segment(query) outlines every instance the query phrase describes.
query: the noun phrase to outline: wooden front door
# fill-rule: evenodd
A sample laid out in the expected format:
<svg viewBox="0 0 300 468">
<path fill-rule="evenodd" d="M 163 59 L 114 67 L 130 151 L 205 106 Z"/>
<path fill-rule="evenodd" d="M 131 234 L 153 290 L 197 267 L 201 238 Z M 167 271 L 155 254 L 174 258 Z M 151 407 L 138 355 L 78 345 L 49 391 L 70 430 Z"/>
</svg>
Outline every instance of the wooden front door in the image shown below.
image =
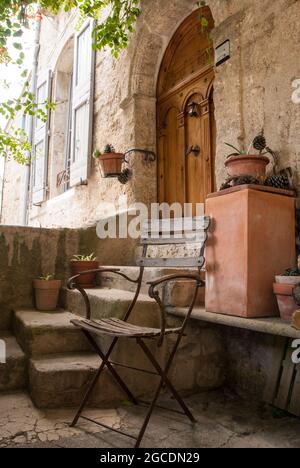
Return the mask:
<svg viewBox="0 0 300 468">
<path fill-rule="evenodd" d="M 195 214 L 195 204 L 204 202 L 207 194 L 214 190 L 214 170 L 215 130 L 213 96 L 213 88 L 214 70 L 211 64 L 213 52 L 207 32 L 202 31 L 199 19 L 199 12 L 196 11 L 183 23 L 173 38 L 167 50 L 162 64 L 158 82 L 157 125 L 159 162 L 158 167 L 159 202 L 175 203 L 193 203 L 193 211 Z M 213 23 L 209 8 L 205 11 L 211 28 Z"/>
</svg>

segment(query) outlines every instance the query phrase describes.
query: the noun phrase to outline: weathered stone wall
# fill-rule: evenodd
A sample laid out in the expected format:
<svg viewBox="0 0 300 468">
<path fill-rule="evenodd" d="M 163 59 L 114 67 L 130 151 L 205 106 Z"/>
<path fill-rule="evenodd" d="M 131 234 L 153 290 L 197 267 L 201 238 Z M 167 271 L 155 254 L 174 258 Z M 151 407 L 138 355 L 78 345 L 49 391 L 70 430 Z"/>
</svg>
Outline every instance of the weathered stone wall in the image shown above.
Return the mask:
<svg viewBox="0 0 300 468">
<path fill-rule="evenodd" d="M 16 307 L 28 307 L 33 305 L 33 299 L 32 280 L 48 273 L 55 274 L 57 278 L 65 280 L 69 276 L 68 259 L 77 252 L 79 243 L 78 232 L 66 229 L 54 230 L 30 228 L 10 227 L 4 227 L 2 226 L 0 230 L 0 255 L 1 259 L 0 268 L 0 312 L 1 328 L 7 328 L 3 322 L 9 320 L 11 310 Z"/>
<path fill-rule="evenodd" d="M 226 150 L 223 141 L 248 145 L 254 135 L 264 128 L 270 146 L 281 153 L 280 167 L 291 166 L 299 173 L 299 148 L 300 104 L 292 103 L 293 85 L 300 76 L 299 53 L 300 26 L 297 19 L 300 12 L 300 0 L 265 0 L 208 0 L 216 24 L 213 34 L 214 46 L 227 39 L 231 40 L 231 59 L 216 69 L 214 92 L 217 133 L 216 175 L 218 187 L 225 177 L 224 162 Z M 97 53 L 95 91 L 93 148 L 101 148 L 109 141 L 120 151 L 134 146 L 156 150 L 156 82 L 163 54 L 176 29 L 195 7 L 194 2 L 189 0 L 143 0 L 142 13 L 128 47 L 116 61 L 108 51 Z M 141 155 L 137 154 L 131 158 L 134 175 L 132 181 L 123 187 L 117 180 L 106 180 L 101 178 L 98 167 L 94 163 L 88 185 L 75 188 L 57 198 L 54 184 L 56 173 L 50 171 L 48 201 L 41 207 L 32 207 L 30 214 L 30 221 L 32 225 L 77 227 L 95 223 L 103 214 L 102 201 L 116 202 L 120 195 L 128 195 L 129 202 L 136 201 L 148 203 L 155 201 L 157 196 L 156 175 L 156 163 L 143 163 Z M 55 71 L 58 67 L 61 52 L 74 33 L 77 17 L 63 13 L 57 18 L 43 21 L 41 38 L 40 69 L 50 68 Z M 1 222 L 11 223 L 10 205 L 13 194 L 9 193 L 4 203 L 7 208 Z M 50 166 L 54 167 L 57 160 L 58 142 L 51 141 Z M 13 184 L 13 170 L 8 180 Z"/>
<path fill-rule="evenodd" d="M 33 305 L 33 299 L 32 280 L 48 273 L 53 274 L 59 279 L 66 281 L 70 276 L 69 262 L 73 255 L 80 253 L 87 254 L 95 252 L 100 264 L 120 265 L 119 253 L 123 251 L 122 261 L 129 263 L 135 246 L 126 244 L 126 250 L 120 241 L 115 241 L 118 245 L 113 245 L 113 249 L 107 248 L 106 241 L 100 241 L 96 235 L 96 228 L 84 229 L 47 229 L 1 226 L 0 235 L 0 328 L 8 328 L 8 322 L 11 310 L 17 307 L 29 307 Z"/>
<path fill-rule="evenodd" d="M 300 103 L 296 104 L 292 100 L 292 96 L 295 92 L 294 81 L 300 78 L 299 47 L 300 29 L 298 20 L 300 12 L 300 0 L 254 1 L 244 0 L 240 2 L 222 2 L 232 6 L 231 16 L 217 26 L 213 36 L 216 45 L 229 37 L 231 44 L 231 60 L 216 69 L 215 92 L 215 101 L 217 128 L 217 145 L 216 168 L 218 184 L 224 178 L 224 141 L 234 142 L 238 140 L 247 147 L 253 136 L 263 128 L 270 146 L 280 153 L 280 167 L 291 166 L 297 173 L 297 185 L 299 189 L 300 149 L 298 136 L 300 125 Z"/>
<path fill-rule="evenodd" d="M 258 401 L 263 401 L 264 397 L 264 393 L 270 374 L 270 369 L 279 364 L 274 361 L 274 352 L 276 349 L 275 340 L 275 336 L 244 330 L 227 327 L 223 327 L 223 348 L 225 363 L 225 372 L 226 378 L 225 382 L 228 387 L 234 390 L 242 396 L 246 395 L 250 396 Z"/>
</svg>

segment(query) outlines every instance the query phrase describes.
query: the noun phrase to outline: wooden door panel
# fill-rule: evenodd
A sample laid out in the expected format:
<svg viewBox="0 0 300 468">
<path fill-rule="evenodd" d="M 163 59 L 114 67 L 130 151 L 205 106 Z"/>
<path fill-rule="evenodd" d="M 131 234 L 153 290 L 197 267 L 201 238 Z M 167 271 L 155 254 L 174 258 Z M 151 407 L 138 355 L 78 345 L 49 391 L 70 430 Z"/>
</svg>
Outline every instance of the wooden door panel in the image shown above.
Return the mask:
<svg viewBox="0 0 300 468">
<path fill-rule="evenodd" d="M 201 130 L 202 152 L 203 170 L 202 189 L 201 193 L 203 198 L 200 201 L 204 203 L 207 195 L 213 191 L 212 168 L 212 162 L 213 158 L 212 149 L 212 131 L 211 127 L 212 123 L 210 101 L 205 99 L 201 104 Z"/>
<path fill-rule="evenodd" d="M 180 203 L 184 203 L 184 159 L 182 149 L 184 146 L 184 141 L 182 141 L 182 132 L 179 131 L 180 119 L 180 111 L 175 107 L 171 106 L 168 110 L 159 133 L 160 133 L 158 146 L 159 148 L 159 176 L 160 180 L 159 184 L 160 188 L 160 201 L 171 204 L 176 202 Z"/>
<path fill-rule="evenodd" d="M 185 111 L 186 150 L 186 158 L 185 162 L 186 166 L 186 178 L 185 182 L 186 186 L 186 203 L 191 203 L 195 204 L 204 201 L 206 195 L 205 190 L 205 184 L 203 184 L 203 180 L 205 172 L 205 163 L 203 157 L 204 156 L 203 149 L 203 134 L 200 102 L 203 102 L 203 97 L 199 94 L 195 94 L 190 97 L 187 103 Z M 198 113 L 198 115 L 190 115 L 188 111 L 189 106 L 194 103 L 195 107 L 195 114 Z M 201 148 L 199 154 L 190 151 L 191 149 L 197 147 Z M 195 206 L 193 206 L 193 214 L 195 214 Z"/>
<path fill-rule="evenodd" d="M 212 94 L 211 90 L 214 77 L 214 69 L 208 62 L 208 57 L 207 53 L 211 46 L 199 23 L 199 11 L 195 11 L 182 25 L 175 34 L 167 50 L 162 63 L 157 86 L 157 118 L 159 201 L 171 204 L 175 202 L 193 204 L 195 213 L 195 203 L 204 203 L 208 193 L 214 189 L 214 172 L 215 131 L 213 113 L 214 109 L 211 100 Z M 198 111 L 197 115 L 191 116 L 188 112 L 188 106 L 191 101 L 197 102 Z M 191 154 L 186 156 L 188 148 L 200 146 L 200 155 Z M 213 20 L 208 6 L 205 11 L 209 24 L 209 28 L 213 28 Z"/>
<path fill-rule="evenodd" d="M 158 121 L 160 125 L 158 129 L 158 144 L 159 166 L 158 172 L 159 180 L 159 201 L 170 203 L 204 203 L 207 195 L 213 191 L 214 187 L 213 167 L 214 161 L 214 145 L 213 141 L 215 132 L 213 128 L 213 104 L 211 99 L 207 99 L 198 91 L 204 86 L 187 86 L 185 90 L 175 96 L 171 96 L 158 106 Z M 196 102 L 198 115 L 191 116 L 188 112 L 189 106 L 192 102 Z M 189 148 L 200 146 L 200 155 L 191 154 L 186 155 Z M 196 214 L 195 205 L 192 212 Z M 179 109 L 184 109 L 181 113 Z M 180 103 L 179 108 L 176 106 Z"/>
</svg>

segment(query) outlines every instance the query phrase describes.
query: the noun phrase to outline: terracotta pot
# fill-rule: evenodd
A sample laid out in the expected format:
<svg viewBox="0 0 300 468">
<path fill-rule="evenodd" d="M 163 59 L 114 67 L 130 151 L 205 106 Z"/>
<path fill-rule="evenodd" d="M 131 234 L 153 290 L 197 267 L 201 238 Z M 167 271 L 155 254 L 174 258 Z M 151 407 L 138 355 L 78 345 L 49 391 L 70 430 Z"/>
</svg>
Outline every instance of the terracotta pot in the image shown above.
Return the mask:
<svg viewBox="0 0 300 468">
<path fill-rule="evenodd" d="M 36 308 L 40 311 L 52 311 L 56 310 L 58 302 L 59 294 L 60 289 L 62 284 L 61 280 L 52 280 L 48 281 L 42 280 L 34 280 L 33 283 L 35 292 L 35 296 Z"/>
<path fill-rule="evenodd" d="M 266 168 L 269 163 L 269 158 L 264 156 L 254 155 L 241 155 L 229 157 L 225 163 L 226 168 L 229 176 L 233 177 L 237 176 L 246 175 L 251 175 L 259 177 L 262 177 L 266 175 Z"/>
<path fill-rule="evenodd" d="M 71 268 L 72 276 L 78 275 L 80 273 L 85 271 L 94 270 L 99 268 L 99 262 L 97 261 L 82 261 L 72 260 L 70 263 Z M 94 288 L 96 284 L 97 273 L 89 273 L 83 275 L 76 280 L 77 284 L 81 286 L 86 289 Z"/>
<path fill-rule="evenodd" d="M 291 322 L 294 312 L 300 307 L 296 303 L 293 297 L 293 291 L 295 284 L 289 284 L 273 283 L 273 291 L 276 296 L 279 309 L 282 320 L 286 321 Z"/>
<path fill-rule="evenodd" d="M 122 172 L 122 168 L 124 160 L 124 154 L 122 153 L 105 153 L 101 155 L 100 155 L 98 159 L 98 160 L 103 177 L 114 177 L 119 176 Z"/>
</svg>

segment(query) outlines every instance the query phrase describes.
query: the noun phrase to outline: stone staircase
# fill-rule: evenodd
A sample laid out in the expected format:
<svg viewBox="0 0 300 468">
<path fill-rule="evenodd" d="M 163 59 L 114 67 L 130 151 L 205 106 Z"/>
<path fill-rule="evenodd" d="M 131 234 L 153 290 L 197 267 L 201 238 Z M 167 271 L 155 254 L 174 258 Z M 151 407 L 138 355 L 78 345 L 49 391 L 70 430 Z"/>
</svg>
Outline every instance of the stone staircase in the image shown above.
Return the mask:
<svg viewBox="0 0 300 468">
<path fill-rule="evenodd" d="M 6 345 L 6 364 L 0 363 L 0 391 L 10 391 L 21 390 L 26 387 L 27 383 L 27 365 L 25 353 L 23 352 L 16 339 L 9 331 L 5 330 L 0 330 L 0 340 L 3 340 Z"/>
<path fill-rule="evenodd" d="M 0 364 L 0 391 L 28 389 L 34 403 L 39 408 L 73 407 L 78 405 L 89 381 L 99 366 L 100 358 L 91 349 L 83 334 L 69 322 L 75 316 L 84 314 L 84 304 L 81 295 L 76 291 L 64 290 L 63 299 L 64 309 L 56 313 L 42 313 L 35 310 L 15 310 L 12 316 L 10 330 L 5 319 L 0 327 L 0 338 L 5 340 L 7 347 L 7 364 Z M 101 276 L 101 287 L 87 291 L 91 302 L 93 318 L 107 317 L 111 316 L 122 318 L 133 297 L 135 285 L 110 274 L 106 274 Z M 146 294 L 148 290 L 147 282 L 151 280 L 174 271 L 151 268 L 146 271 L 140 296 L 132 317 L 133 323 L 154 327 L 160 327 L 159 313 L 156 303 Z M 106 369 L 99 381 L 90 401 L 91 406 L 107 406 L 127 399 Z M 133 340 L 121 340 L 112 357 L 117 362 L 126 365 L 153 370 Z M 156 382 L 156 378 L 119 366 L 119 372 L 138 396 L 143 396 L 151 390 Z M 189 282 L 181 283 L 177 282 L 164 292 L 165 299 L 169 305 L 185 306 L 189 299 L 193 283 Z M 154 342 L 151 346 L 162 363 L 165 359 L 168 343 L 167 341 L 162 349 L 158 349 Z M 123 273 L 133 278 L 138 276 L 139 269 L 134 267 L 120 267 Z M 101 344 L 104 349 L 109 345 L 111 339 L 102 339 Z M 203 301 L 203 297 L 199 297 L 199 304 Z"/>
</svg>

